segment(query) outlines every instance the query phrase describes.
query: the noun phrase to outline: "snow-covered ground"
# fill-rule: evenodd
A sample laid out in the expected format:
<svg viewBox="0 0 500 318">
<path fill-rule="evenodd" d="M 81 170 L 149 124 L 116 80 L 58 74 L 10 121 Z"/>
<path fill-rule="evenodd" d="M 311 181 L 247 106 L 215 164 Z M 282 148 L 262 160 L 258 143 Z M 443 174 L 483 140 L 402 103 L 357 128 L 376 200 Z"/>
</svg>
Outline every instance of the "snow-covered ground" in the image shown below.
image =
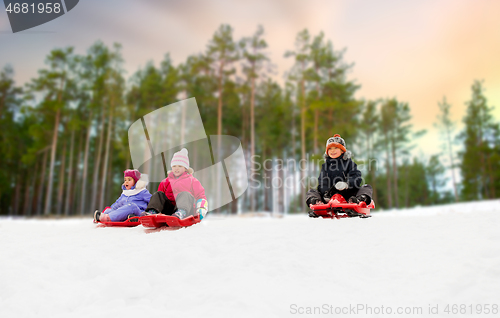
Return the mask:
<svg viewBox="0 0 500 318">
<path fill-rule="evenodd" d="M 385 317 L 491 317 L 499 315 L 500 295 L 500 200 L 375 213 L 371 219 L 312 220 L 303 215 L 280 218 L 225 218 L 212 216 L 190 228 L 173 231 L 150 231 L 143 228 L 98 228 L 88 219 L 44 220 L 1 218 L 0 223 L 0 317 L 301 317 L 322 316 Z"/>
</svg>

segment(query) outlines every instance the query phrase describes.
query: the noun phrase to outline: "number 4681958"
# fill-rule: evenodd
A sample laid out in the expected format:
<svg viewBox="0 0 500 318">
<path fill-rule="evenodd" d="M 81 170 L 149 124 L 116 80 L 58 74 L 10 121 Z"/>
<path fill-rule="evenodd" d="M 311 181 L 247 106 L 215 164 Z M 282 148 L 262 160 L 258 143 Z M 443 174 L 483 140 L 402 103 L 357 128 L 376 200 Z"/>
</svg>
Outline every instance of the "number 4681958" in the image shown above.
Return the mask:
<svg viewBox="0 0 500 318">
<path fill-rule="evenodd" d="M 499 308 L 498 304 L 479 304 L 475 305 L 469 304 L 471 305 L 461 304 L 456 304 L 450 305 L 449 303 L 444 310 L 445 313 L 454 315 L 461 314 L 477 314 L 475 315 L 484 314 L 493 314 L 495 315 L 499 313 Z"/>
<path fill-rule="evenodd" d="M 18 14 L 19 13 L 38 13 L 42 14 L 45 13 L 49 14 L 52 13 L 56 13 L 56 14 L 61 12 L 61 3 L 38 3 L 35 7 L 34 3 L 30 4 L 26 3 L 10 3 L 6 8 L 6 12 Z"/>
</svg>

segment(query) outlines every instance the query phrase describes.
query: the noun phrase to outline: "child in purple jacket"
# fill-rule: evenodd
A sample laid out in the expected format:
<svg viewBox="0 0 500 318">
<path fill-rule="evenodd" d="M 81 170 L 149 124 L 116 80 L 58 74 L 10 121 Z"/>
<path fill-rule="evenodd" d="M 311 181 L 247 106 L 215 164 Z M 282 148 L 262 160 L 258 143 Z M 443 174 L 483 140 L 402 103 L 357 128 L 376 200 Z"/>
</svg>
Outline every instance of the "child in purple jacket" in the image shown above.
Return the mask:
<svg viewBox="0 0 500 318">
<path fill-rule="evenodd" d="M 128 169 L 124 171 L 124 182 L 122 185 L 122 194 L 115 203 L 105 209 L 102 213 L 96 210 L 94 214 L 94 222 L 120 222 L 125 220 L 130 216 L 139 216 L 146 208 L 152 196 L 146 188 L 148 181 L 147 175 L 143 174 L 143 175 L 137 170 Z"/>
</svg>

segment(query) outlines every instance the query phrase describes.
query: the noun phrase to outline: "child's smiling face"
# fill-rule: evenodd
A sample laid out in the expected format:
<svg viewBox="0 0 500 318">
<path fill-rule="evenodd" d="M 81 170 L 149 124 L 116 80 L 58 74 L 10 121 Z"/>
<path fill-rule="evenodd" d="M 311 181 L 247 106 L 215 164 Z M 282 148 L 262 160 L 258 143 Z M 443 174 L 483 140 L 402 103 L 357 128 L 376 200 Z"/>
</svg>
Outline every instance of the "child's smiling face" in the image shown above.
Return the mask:
<svg viewBox="0 0 500 318">
<path fill-rule="evenodd" d="M 172 165 L 172 170 L 174 174 L 175 177 L 177 177 L 179 176 L 186 171 L 188 170 L 184 167 L 179 165 L 174 165 L 173 167 Z"/>
<path fill-rule="evenodd" d="M 124 177 L 124 182 L 123 184 L 127 190 L 130 190 L 132 186 L 136 185 L 135 184 L 135 180 L 131 177 Z"/>
<path fill-rule="evenodd" d="M 342 155 L 342 150 L 336 147 L 332 147 L 328 149 L 328 156 L 334 159 L 340 157 L 341 153 Z"/>
</svg>

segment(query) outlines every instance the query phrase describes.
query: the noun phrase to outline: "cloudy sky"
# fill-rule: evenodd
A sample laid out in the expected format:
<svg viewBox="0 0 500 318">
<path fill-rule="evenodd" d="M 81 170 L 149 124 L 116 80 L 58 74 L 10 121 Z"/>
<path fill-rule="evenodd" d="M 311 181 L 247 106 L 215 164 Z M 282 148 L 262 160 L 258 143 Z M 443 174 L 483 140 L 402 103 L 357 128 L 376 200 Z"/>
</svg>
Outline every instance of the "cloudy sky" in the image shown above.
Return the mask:
<svg viewBox="0 0 500 318">
<path fill-rule="evenodd" d="M 73 10 L 59 18 L 36 28 L 12 34 L 6 13 L 0 4 L 0 68 L 9 63 L 13 65 L 17 84 L 21 84 L 36 76 L 37 70 L 43 67 L 44 59 L 49 51 L 57 47 L 74 46 L 77 53 L 82 53 L 98 39 L 110 45 L 114 42 L 122 43 L 126 70 L 128 77 L 151 60 L 158 65 L 166 52 L 170 53 L 175 64 L 183 62 L 188 55 L 204 52 L 208 42 L 217 28 L 223 23 L 233 26 L 235 39 L 252 35 L 260 23 L 265 28 L 265 38 L 269 45 L 268 54 L 276 67 L 275 79 L 283 83 L 283 75 L 292 65 L 292 60 L 283 57 L 286 50 L 293 49 L 295 35 L 306 27 L 313 36 L 323 31 L 336 50 L 346 49 L 344 60 L 355 65 L 348 77 L 362 86 L 356 97 L 368 99 L 392 97 L 410 104 L 415 129 L 428 129 L 428 134 L 418 141 L 420 154 L 431 154 L 440 152 L 439 136 L 433 126 L 437 113 L 437 103 L 444 95 L 452 105 L 453 117 L 460 128 L 467 101 L 471 95 L 470 87 L 474 80 L 484 80 L 485 94 L 490 105 L 495 106 L 494 115 L 500 119 L 500 0 L 416 0 L 410 1 L 376 0 L 241 0 L 237 1 L 165 0 L 82 0 Z"/>
</svg>

